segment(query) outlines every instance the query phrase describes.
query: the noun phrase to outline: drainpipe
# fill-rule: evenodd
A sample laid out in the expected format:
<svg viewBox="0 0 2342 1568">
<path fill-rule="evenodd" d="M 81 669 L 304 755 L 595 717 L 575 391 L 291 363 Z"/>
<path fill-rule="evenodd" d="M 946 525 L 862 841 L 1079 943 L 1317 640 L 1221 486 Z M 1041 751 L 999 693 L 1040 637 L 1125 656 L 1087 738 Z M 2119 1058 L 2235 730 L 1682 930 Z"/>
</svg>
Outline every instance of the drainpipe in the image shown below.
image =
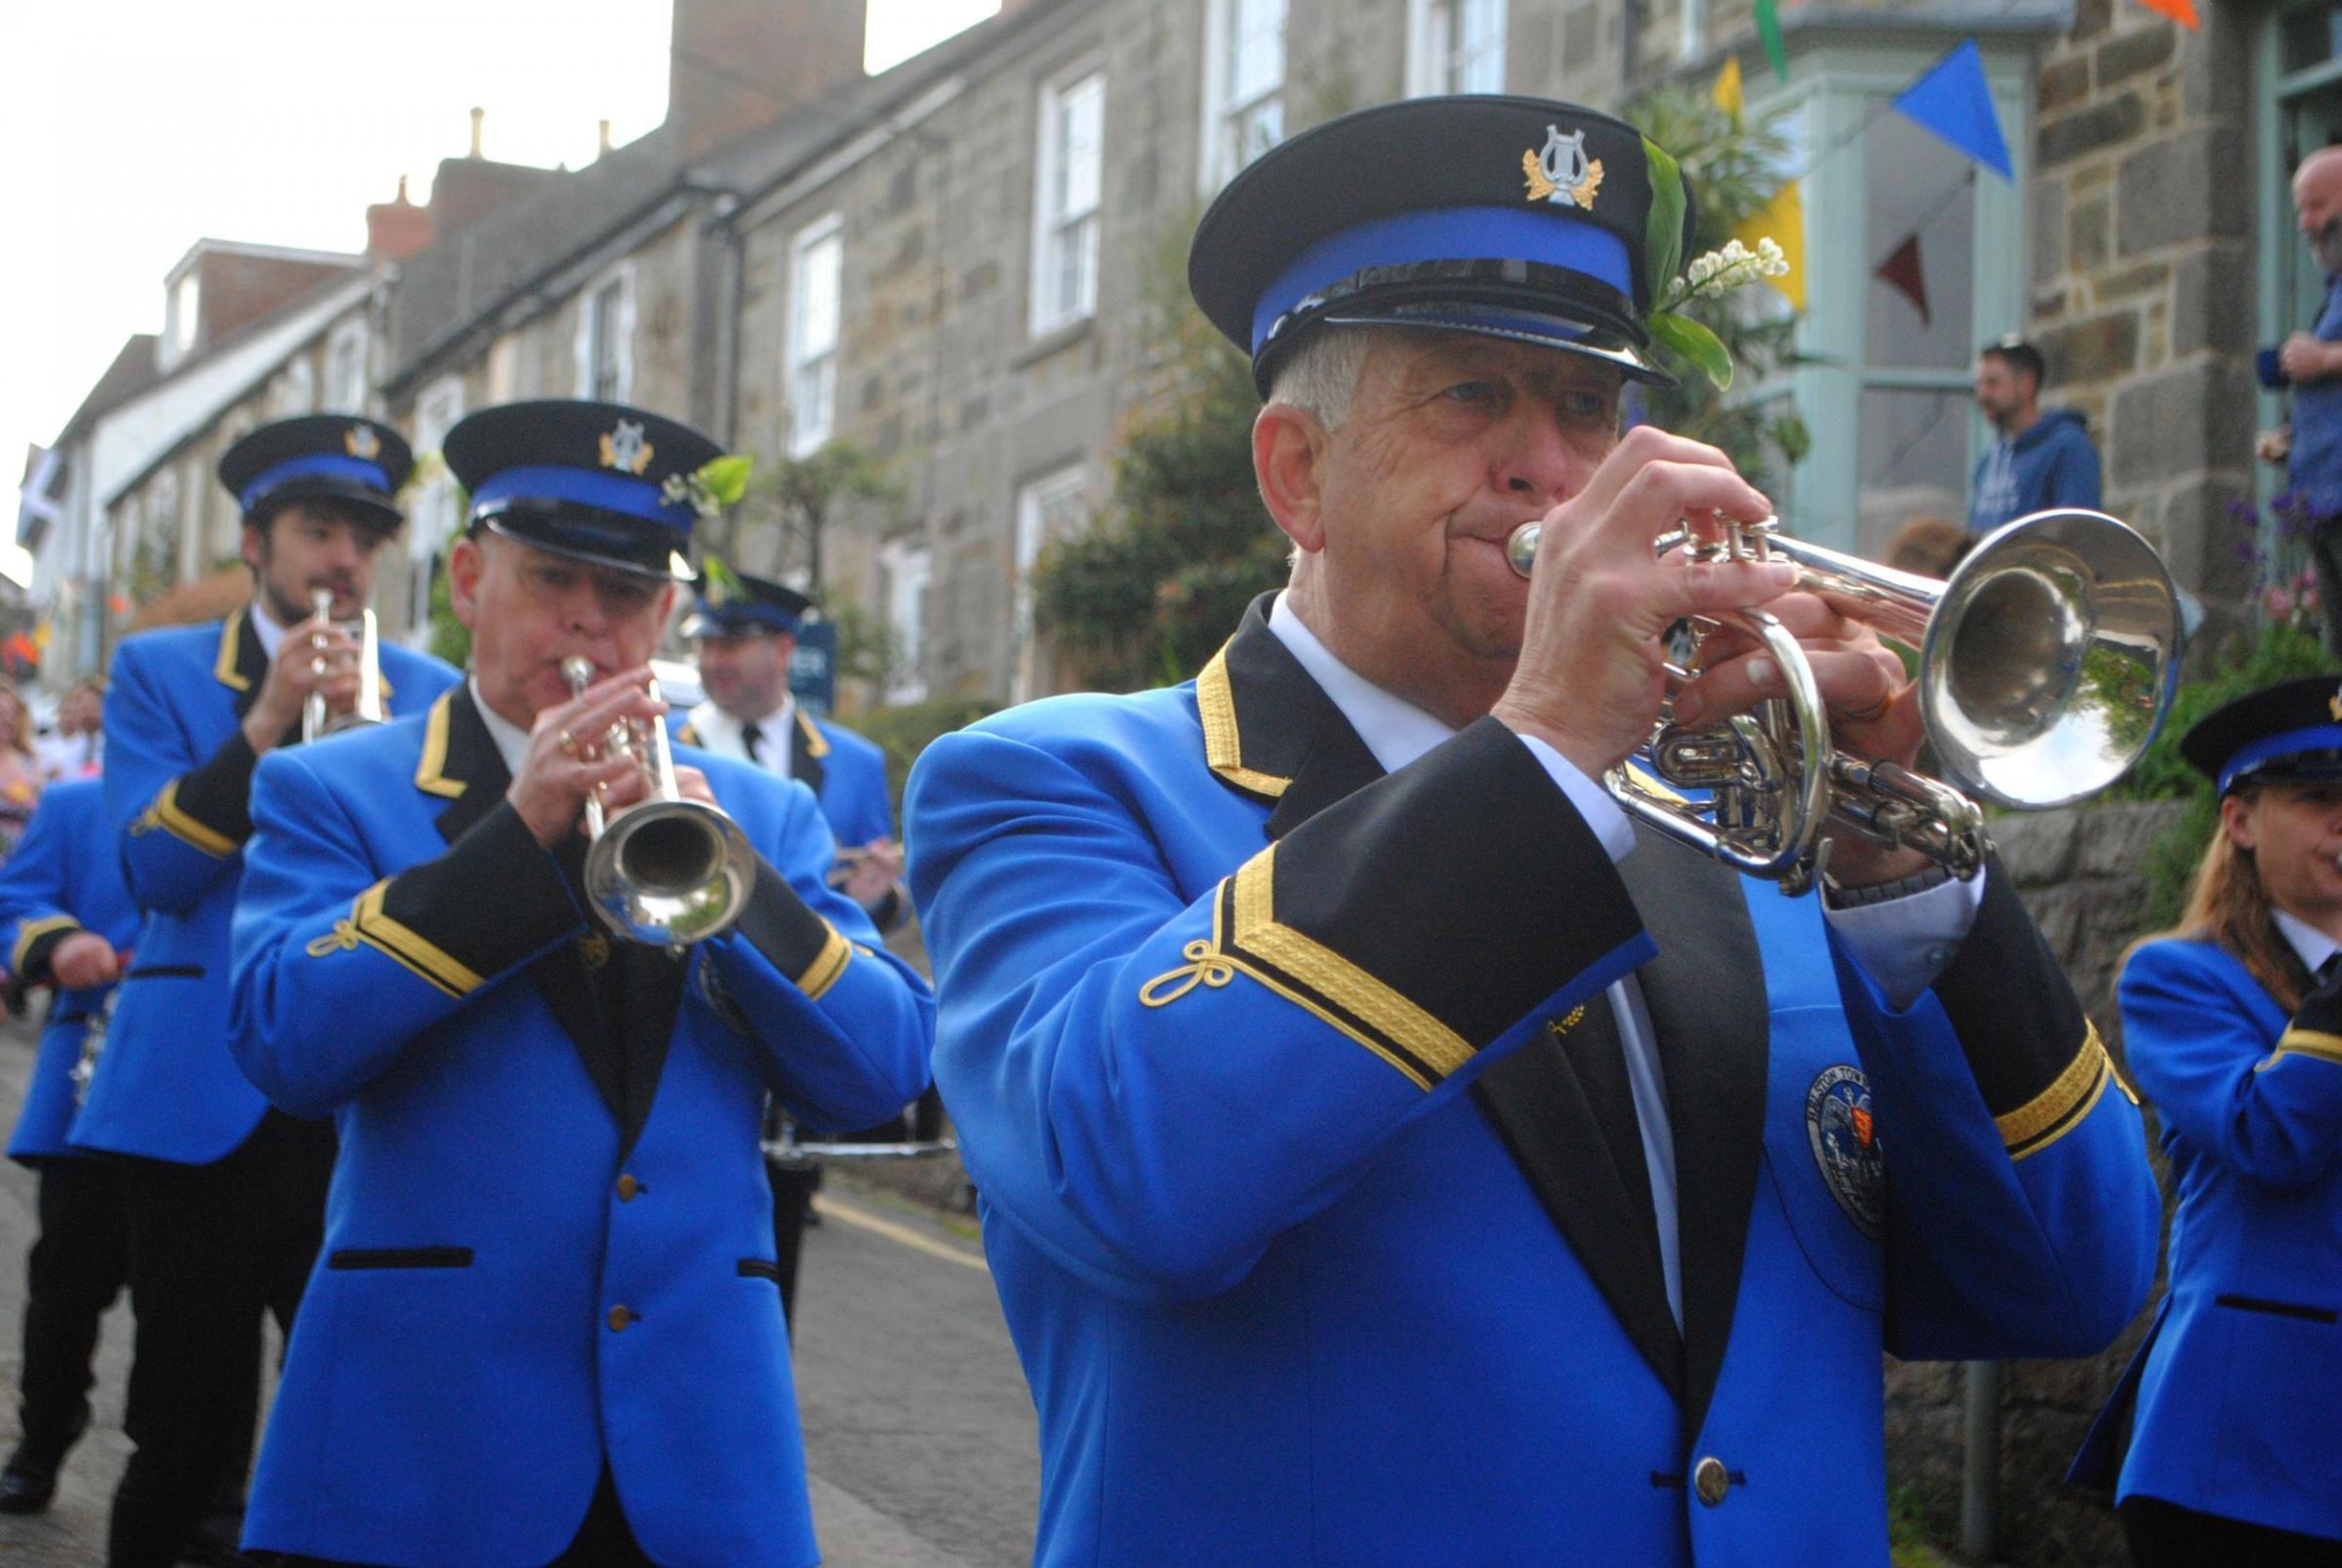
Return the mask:
<svg viewBox="0 0 2342 1568">
<path fill-rule="evenodd" d="M 1961 1521 L 1961 1552 L 1974 1565 L 1994 1562 L 1998 1544 L 1998 1485 L 2000 1445 L 2001 1365 L 1999 1361 L 1967 1361 L 1963 1388 L 1964 1442 Z"/>
</svg>

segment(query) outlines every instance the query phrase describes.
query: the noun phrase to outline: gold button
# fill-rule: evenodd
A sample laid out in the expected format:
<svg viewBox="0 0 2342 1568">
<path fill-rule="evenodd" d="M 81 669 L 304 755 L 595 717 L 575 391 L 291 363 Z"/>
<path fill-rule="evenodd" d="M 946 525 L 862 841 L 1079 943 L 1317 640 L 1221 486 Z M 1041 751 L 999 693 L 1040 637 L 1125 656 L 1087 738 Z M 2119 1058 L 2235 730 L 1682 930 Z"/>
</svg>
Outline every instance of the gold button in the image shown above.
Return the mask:
<svg viewBox="0 0 2342 1568">
<path fill-rule="evenodd" d="M 614 1333 L 622 1331 L 636 1319 L 636 1314 L 624 1305 L 611 1307 L 607 1319 L 609 1327 Z"/>
<path fill-rule="evenodd" d="M 1728 1493 L 1729 1477 L 1724 1464 L 1718 1459 L 1712 1456 L 1701 1459 L 1697 1464 L 1693 1473 L 1694 1493 L 1702 1504 L 1712 1508 L 1720 1505 Z"/>
<path fill-rule="evenodd" d="M 616 1185 L 616 1194 L 621 1201 L 630 1201 L 646 1189 L 644 1186 L 630 1174 L 622 1174 L 618 1179 Z"/>
</svg>

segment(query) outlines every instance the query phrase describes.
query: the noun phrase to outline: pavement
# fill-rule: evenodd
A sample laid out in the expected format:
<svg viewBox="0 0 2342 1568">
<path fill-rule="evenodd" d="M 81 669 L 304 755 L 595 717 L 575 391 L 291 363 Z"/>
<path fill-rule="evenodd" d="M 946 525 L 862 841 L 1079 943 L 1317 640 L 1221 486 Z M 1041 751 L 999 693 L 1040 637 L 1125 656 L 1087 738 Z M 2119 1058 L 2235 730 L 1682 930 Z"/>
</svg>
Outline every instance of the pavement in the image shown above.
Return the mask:
<svg viewBox="0 0 2342 1568">
<path fill-rule="evenodd" d="M 1034 1415 L 972 1227 L 833 1172 L 819 1201 L 826 1220 L 806 1235 L 799 1290 L 796 1367 L 817 1531 L 830 1568 L 972 1568 L 1029 1562 L 1038 1500 Z M 125 1302 L 108 1314 L 100 1347 L 93 1428 L 68 1459 L 54 1507 L 44 1515 L 0 1518 L 0 1567 L 83 1568 L 102 1562 L 106 1506 L 130 1448 L 120 1427 L 133 1326 Z M 19 1366 L 24 1256 L 37 1230 L 34 1173 L 0 1160 L 0 1376 L 13 1390 Z M 36 1030 L 26 1022 L 0 1023 L 0 1129 L 13 1124 L 33 1057 Z M 14 1399 L 0 1395 L 0 1442 L 13 1447 L 16 1437 Z"/>
</svg>

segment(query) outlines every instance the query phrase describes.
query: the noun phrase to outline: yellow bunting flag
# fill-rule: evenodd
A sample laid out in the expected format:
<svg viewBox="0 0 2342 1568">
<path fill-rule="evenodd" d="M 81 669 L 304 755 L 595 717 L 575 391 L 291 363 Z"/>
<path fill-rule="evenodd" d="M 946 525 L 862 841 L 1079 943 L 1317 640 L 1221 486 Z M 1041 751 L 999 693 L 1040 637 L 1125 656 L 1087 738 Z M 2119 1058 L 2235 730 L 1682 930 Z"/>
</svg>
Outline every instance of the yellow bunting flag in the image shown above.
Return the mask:
<svg viewBox="0 0 2342 1568">
<path fill-rule="evenodd" d="M 1790 267 L 1786 275 L 1765 280 L 1782 294 L 1797 311 L 1805 311 L 1807 303 L 1805 227 L 1799 184 L 1794 181 L 1785 183 L 1767 204 L 1736 228 L 1734 237 L 1754 251 L 1759 238 L 1771 238 L 1780 248 Z"/>
<path fill-rule="evenodd" d="M 1742 74 L 1736 55 L 1727 57 L 1714 83 L 1712 96 L 1717 106 L 1737 121 L 1744 113 L 1744 95 Z"/>
</svg>

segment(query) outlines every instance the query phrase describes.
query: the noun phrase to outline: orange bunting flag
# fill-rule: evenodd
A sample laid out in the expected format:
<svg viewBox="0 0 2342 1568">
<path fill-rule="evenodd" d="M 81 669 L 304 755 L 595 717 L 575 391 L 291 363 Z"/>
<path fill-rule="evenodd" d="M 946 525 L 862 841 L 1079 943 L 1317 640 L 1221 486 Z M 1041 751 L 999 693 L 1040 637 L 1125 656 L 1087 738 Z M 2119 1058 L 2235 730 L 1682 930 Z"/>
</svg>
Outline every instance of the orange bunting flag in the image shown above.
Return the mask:
<svg viewBox="0 0 2342 1568">
<path fill-rule="evenodd" d="M 2191 31 L 2200 30 L 2200 20 L 2193 0 L 2139 0 L 2145 7 L 2177 22 Z"/>
</svg>

